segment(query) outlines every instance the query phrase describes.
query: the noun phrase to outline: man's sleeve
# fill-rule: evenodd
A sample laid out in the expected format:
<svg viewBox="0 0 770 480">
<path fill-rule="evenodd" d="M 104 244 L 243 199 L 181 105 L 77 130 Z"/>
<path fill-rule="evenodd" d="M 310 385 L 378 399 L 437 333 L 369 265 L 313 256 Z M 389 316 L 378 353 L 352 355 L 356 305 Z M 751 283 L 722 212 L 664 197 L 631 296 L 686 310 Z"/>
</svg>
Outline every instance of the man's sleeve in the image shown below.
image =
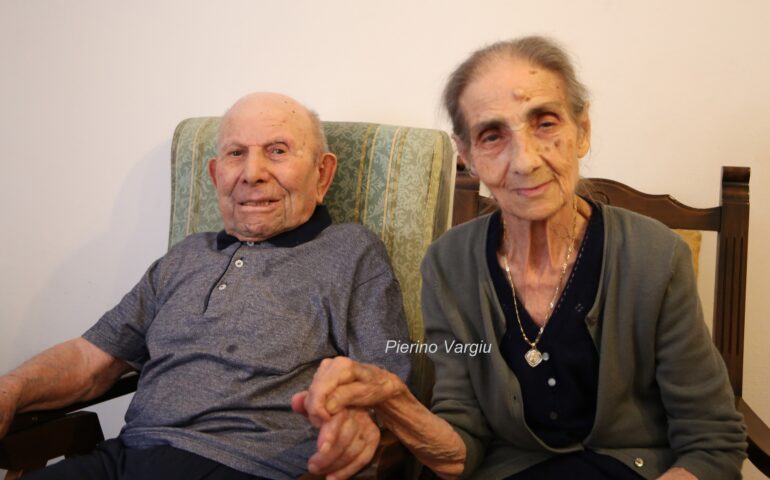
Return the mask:
<svg viewBox="0 0 770 480">
<path fill-rule="evenodd" d="M 148 357 L 148 353 L 145 341 L 146 331 L 155 315 L 157 304 L 156 292 L 159 274 L 159 260 L 150 266 L 142 278 L 129 293 L 125 295 L 118 305 L 106 313 L 88 330 L 83 334 L 84 338 L 109 354 L 126 362 L 139 371 Z"/>
<path fill-rule="evenodd" d="M 379 241 L 367 249 L 359 263 L 348 307 L 347 329 L 348 355 L 353 360 L 373 364 L 397 374 L 404 382 L 409 383 L 411 368 L 411 362 L 409 354 L 400 354 L 385 350 L 389 341 L 410 342 L 400 287 L 391 266 L 385 247 Z"/>
<path fill-rule="evenodd" d="M 702 480 L 740 478 L 740 470 L 747 446 L 744 424 L 734 405 L 734 398 L 723 360 L 712 342 L 704 322 L 688 247 L 682 242 L 678 242 L 673 252 L 671 276 L 663 301 L 657 330 L 656 377 L 668 418 L 668 433 L 671 446 L 678 456 L 674 466 L 683 467 Z"/>
</svg>

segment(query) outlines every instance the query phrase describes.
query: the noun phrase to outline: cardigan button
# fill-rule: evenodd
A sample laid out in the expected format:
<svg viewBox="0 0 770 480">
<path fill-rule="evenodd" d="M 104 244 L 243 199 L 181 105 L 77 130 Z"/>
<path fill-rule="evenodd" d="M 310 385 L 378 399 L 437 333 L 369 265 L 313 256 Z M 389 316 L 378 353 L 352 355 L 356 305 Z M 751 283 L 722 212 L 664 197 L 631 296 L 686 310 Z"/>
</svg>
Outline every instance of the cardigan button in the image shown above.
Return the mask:
<svg viewBox="0 0 770 480">
<path fill-rule="evenodd" d="M 636 457 L 634 461 L 634 465 L 639 468 L 643 467 L 644 465 L 644 460 L 641 458 L 640 457 Z"/>
</svg>

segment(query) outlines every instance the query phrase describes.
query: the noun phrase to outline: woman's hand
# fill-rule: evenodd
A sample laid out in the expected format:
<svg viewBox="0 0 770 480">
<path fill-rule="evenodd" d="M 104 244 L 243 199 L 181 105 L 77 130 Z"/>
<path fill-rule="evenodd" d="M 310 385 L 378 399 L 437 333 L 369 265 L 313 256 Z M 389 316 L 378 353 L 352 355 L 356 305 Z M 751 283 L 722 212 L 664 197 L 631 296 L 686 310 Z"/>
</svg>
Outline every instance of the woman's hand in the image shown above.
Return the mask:
<svg viewBox="0 0 770 480">
<path fill-rule="evenodd" d="M 333 359 L 326 359 L 322 361 L 303 400 L 303 410 L 313 425 L 319 428 L 334 415 L 348 407 L 366 407 L 375 408 L 384 402 L 409 391 L 398 376 L 388 371 L 372 365 L 360 363 L 345 357 L 337 357 Z"/>
<path fill-rule="evenodd" d="M 673 467 L 665 472 L 658 480 L 699 480 L 695 476 L 685 469 L 681 467 Z"/>
</svg>

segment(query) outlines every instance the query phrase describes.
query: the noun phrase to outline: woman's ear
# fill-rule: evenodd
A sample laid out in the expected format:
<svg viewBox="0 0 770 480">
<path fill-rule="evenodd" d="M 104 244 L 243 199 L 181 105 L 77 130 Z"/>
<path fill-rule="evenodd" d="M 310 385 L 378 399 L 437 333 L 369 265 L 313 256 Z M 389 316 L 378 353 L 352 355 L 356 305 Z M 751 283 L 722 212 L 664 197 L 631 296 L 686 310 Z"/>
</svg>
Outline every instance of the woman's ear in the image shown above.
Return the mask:
<svg viewBox="0 0 770 480">
<path fill-rule="evenodd" d="M 460 139 L 457 135 L 453 134 L 452 137 L 453 140 L 457 149 L 458 156 L 459 162 L 463 164 L 467 168 L 471 175 L 476 176 L 476 173 L 471 159 L 469 150 L 469 146 Z"/>
<path fill-rule="evenodd" d="M 578 151 L 578 157 L 581 158 L 585 156 L 590 149 L 591 131 L 591 124 L 589 112 L 590 103 L 586 103 L 584 108 L 578 120 L 578 139 L 577 143 Z"/>
</svg>

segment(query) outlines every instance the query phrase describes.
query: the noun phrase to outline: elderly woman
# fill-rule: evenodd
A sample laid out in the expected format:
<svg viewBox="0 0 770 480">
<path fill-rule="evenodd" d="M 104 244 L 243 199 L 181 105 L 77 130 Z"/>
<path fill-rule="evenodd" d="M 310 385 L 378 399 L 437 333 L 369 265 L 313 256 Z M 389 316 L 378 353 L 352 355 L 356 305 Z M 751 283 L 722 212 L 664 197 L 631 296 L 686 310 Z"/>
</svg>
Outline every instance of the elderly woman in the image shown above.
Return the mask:
<svg viewBox="0 0 770 480">
<path fill-rule="evenodd" d="M 330 412 L 368 407 L 422 462 L 443 478 L 520 479 L 578 478 L 597 479 L 679 478 L 738 479 L 746 445 L 742 419 L 736 411 L 724 364 L 713 346 L 702 318 L 688 246 L 666 227 L 650 219 L 577 196 L 579 161 L 589 150 L 591 129 L 586 92 L 564 52 L 548 39 L 529 37 L 495 44 L 474 53 L 450 77 L 444 96 L 460 156 L 493 194 L 500 210 L 450 230 L 430 247 L 423 264 L 423 306 L 427 343 L 438 345 L 432 357 L 437 373 L 430 411 L 420 404 L 394 374 L 342 358 L 323 363 L 309 390 L 294 397 L 294 406 L 321 428 L 318 453 L 310 460 L 310 470 L 345 477 L 371 456 L 372 426 L 359 423 L 329 424 Z M 489 343 L 488 354 L 469 355 L 448 346 Z"/>
</svg>

